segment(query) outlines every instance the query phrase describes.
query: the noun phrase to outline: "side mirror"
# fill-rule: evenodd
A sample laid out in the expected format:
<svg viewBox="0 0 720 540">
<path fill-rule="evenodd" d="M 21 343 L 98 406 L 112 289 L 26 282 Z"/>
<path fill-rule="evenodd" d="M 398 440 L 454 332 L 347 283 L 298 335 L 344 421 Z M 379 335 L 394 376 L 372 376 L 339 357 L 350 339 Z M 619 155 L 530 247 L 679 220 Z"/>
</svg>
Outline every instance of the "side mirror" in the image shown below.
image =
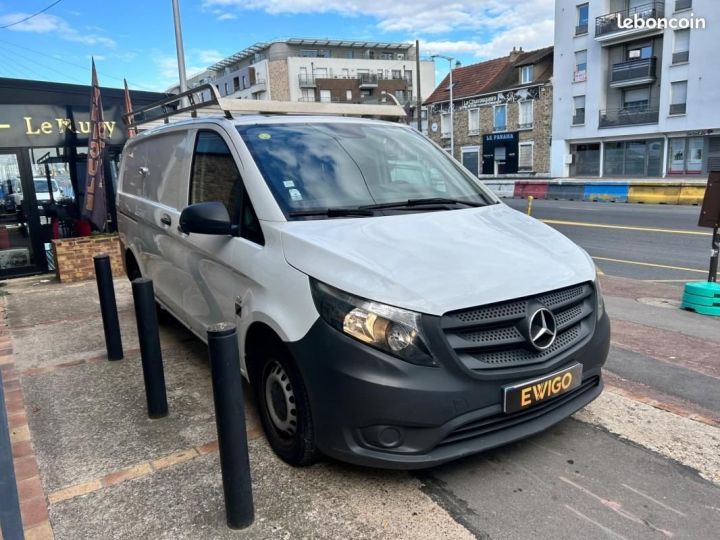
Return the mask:
<svg viewBox="0 0 720 540">
<path fill-rule="evenodd" d="M 224 204 L 220 202 L 204 202 L 190 205 L 183 210 L 180 216 L 179 223 L 179 227 L 180 231 L 186 234 L 194 233 L 214 235 L 231 235 L 235 233 L 236 227 L 231 224 L 229 214 Z"/>
</svg>

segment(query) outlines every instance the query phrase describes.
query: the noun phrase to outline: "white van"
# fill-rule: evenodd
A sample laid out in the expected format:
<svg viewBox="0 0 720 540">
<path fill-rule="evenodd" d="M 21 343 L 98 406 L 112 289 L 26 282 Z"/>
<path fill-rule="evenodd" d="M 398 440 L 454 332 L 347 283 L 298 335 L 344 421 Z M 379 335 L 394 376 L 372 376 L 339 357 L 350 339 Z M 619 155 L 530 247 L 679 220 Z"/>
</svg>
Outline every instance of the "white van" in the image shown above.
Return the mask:
<svg viewBox="0 0 720 540">
<path fill-rule="evenodd" d="M 357 464 L 397 468 L 423 468 L 501 445 L 544 430 L 595 399 L 602 390 L 601 370 L 609 348 L 609 326 L 591 257 L 554 229 L 505 205 L 457 162 L 415 130 L 400 124 L 347 116 L 228 114 L 175 122 L 143 132 L 128 141 L 123 153 L 118 188 L 118 222 L 128 276 L 153 278 L 158 303 L 204 340 L 209 325 L 227 320 L 237 324 L 243 372 L 253 387 L 266 436 L 275 452 L 291 465 L 307 465 L 323 454 Z"/>
</svg>

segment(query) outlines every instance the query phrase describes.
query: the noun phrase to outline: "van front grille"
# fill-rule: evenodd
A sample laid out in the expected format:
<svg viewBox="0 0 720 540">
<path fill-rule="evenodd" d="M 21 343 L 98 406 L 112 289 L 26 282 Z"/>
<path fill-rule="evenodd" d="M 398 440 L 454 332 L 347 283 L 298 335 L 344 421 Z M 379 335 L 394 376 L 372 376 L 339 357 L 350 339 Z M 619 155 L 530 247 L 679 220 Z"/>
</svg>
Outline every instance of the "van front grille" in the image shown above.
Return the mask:
<svg viewBox="0 0 720 540">
<path fill-rule="evenodd" d="M 474 371 L 481 371 L 530 365 L 547 361 L 570 349 L 590 335 L 594 326 L 595 290 L 590 282 L 534 296 L 448 313 L 441 318 L 441 326 L 449 346 L 465 367 Z M 540 351 L 534 348 L 526 336 L 529 316 L 540 307 L 545 307 L 554 314 L 558 335 L 550 348 Z"/>
</svg>

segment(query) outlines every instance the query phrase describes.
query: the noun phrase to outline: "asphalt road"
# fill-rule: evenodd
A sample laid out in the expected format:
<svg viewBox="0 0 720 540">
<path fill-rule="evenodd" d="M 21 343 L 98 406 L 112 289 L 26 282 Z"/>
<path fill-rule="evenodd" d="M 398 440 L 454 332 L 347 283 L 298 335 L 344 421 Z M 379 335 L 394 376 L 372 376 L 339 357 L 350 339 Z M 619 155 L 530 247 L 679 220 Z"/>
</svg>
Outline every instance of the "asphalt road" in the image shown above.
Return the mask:
<svg viewBox="0 0 720 540">
<path fill-rule="evenodd" d="M 582 246 L 594 259 L 599 269 L 606 274 L 638 279 L 677 282 L 693 280 L 702 280 L 706 278 L 711 244 L 711 230 L 697 227 L 699 207 L 691 206 L 653 205 L 535 200 L 531 215 L 546 222 Z M 528 202 L 524 199 L 504 199 L 505 203 L 514 208 L 525 212 Z"/>
</svg>

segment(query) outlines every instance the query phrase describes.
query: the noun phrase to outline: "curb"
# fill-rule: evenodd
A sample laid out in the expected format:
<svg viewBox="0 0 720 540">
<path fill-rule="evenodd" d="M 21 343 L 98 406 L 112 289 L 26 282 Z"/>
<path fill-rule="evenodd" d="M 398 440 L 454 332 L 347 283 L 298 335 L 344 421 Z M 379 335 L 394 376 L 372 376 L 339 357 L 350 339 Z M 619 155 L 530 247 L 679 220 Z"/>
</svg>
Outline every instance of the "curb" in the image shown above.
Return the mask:
<svg viewBox="0 0 720 540">
<path fill-rule="evenodd" d="M 7 416 L 15 478 L 24 537 L 29 540 L 50 540 L 54 538 L 52 528 L 49 520 L 48 503 L 39 473 L 39 470 L 32 442 L 20 380 L 20 375 L 16 368 L 11 338 L 6 323 L 6 308 L 4 300 L 0 305 L 0 365 L 5 403 L 0 403 L 0 407 L 4 406 Z"/>
<path fill-rule="evenodd" d="M 530 195 L 536 199 L 605 202 L 615 202 L 684 205 L 701 205 L 705 193 L 706 184 L 687 182 L 674 182 L 658 181 L 654 182 L 636 181 L 565 181 L 557 179 L 553 180 L 489 180 L 479 179 L 500 198 L 526 198 Z"/>
</svg>

